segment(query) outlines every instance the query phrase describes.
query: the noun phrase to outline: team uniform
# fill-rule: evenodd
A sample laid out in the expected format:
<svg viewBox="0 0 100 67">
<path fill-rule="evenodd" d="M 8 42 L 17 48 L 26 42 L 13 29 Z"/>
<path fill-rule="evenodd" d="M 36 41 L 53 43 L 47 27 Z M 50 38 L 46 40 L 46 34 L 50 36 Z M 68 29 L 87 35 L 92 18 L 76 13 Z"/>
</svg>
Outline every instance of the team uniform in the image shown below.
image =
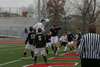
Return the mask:
<svg viewBox="0 0 100 67">
<path fill-rule="evenodd" d="M 58 31 L 62 28 L 58 28 L 52 29 L 51 27 L 50 32 L 52 33 L 51 36 L 51 41 L 52 45 L 53 43 L 57 43 L 58 41 Z"/>
<path fill-rule="evenodd" d="M 74 40 L 73 41 L 74 37 L 73 34 L 69 33 L 68 33 L 67 37 L 68 35 L 68 44 L 70 47 L 71 52 L 74 48 L 73 46 Z"/>
<path fill-rule="evenodd" d="M 61 36 L 60 40 L 61 44 L 61 46 L 62 46 L 66 47 L 64 48 L 64 52 L 66 52 L 67 48 L 66 44 L 67 46 L 67 35 L 63 36 L 65 35 Z"/>
<path fill-rule="evenodd" d="M 46 37 L 46 54 L 49 55 L 48 48 L 49 47 L 51 47 L 51 34 L 47 34 Z"/>
<path fill-rule="evenodd" d="M 36 34 L 35 32 L 30 32 L 28 35 L 28 36 L 25 42 L 25 43 L 29 42 L 28 43 L 25 48 L 25 49 L 32 50 L 33 50 L 34 46 L 33 48 L 34 41 Z"/>
<path fill-rule="evenodd" d="M 51 35 L 46 35 L 46 47 L 50 47 L 49 46 L 51 47 Z"/>
<path fill-rule="evenodd" d="M 60 39 L 61 43 L 61 46 L 66 46 L 67 42 L 67 35 L 63 36 L 62 35 Z"/>
<path fill-rule="evenodd" d="M 78 47 L 80 42 L 80 38 L 81 39 L 83 34 L 80 32 L 81 33 L 77 34 L 76 40 L 78 41 L 77 45 L 77 49 Z"/>
<path fill-rule="evenodd" d="M 31 50 L 31 53 L 33 59 L 33 55 L 34 47 L 33 48 L 34 41 L 36 34 L 35 32 L 30 32 L 28 35 L 28 36 L 25 42 L 26 46 L 25 45 L 25 50 L 30 50 Z M 24 59 L 25 56 L 26 58 L 26 51 L 24 53 L 24 55 L 22 59 Z M 28 43 L 27 44 L 27 42 L 28 42 Z"/>
<path fill-rule="evenodd" d="M 37 34 L 35 38 L 34 46 L 36 47 L 35 54 L 40 54 L 38 53 L 45 54 L 45 50 L 44 47 L 46 46 L 45 37 L 43 34 Z"/>
<path fill-rule="evenodd" d="M 70 33 L 66 36 L 68 36 L 68 45 L 72 45 L 74 43 L 73 40 L 74 37 L 73 34 Z"/>
<path fill-rule="evenodd" d="M 53 50 L 55 55 L 57 55 L 57 45 L 54 46 L 53 44 L 57 44 L 59 39 L 58 38 L 58 31 L 62 28 L 56 28 L 52 29 L 52 27 L 50 30 L 51 34 L 51 38 L 52 50 Z"/>
<path fill-rule="evenodd" d="M 38 28 L 41 28 L 43 33 L 44 32 L 45 32 L 44 26 L 45 28 L 44 24 L 40 23 L 38 23 L 36 24 L 32 27 L 36 29 L 36 32 L 38 32 Z"/>
<path fill-rule="evenodd" d="M 42 34 L 37 34 L 35 38 L 34 46 L 36 47 L 35 51 L 35 55 L 38 55 L 40 53 L 43 55 L 45 55 L 45 45 L 46 47 L 45 36 Z M 35 56 L 34 60 L 34 64 L 36 64 L 37 60 L 37 56 Z M 45 61 L 46 64 L 47 61 L 46 56 L 43 56 L 43 57 Z"/>
</svg>

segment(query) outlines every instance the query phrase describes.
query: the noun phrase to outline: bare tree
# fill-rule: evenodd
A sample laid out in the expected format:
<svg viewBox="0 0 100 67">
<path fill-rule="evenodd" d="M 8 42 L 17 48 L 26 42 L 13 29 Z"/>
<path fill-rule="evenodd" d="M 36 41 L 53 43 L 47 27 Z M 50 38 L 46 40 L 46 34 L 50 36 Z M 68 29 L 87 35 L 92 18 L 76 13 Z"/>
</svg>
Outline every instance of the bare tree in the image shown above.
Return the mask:
<svg viewBox="0 0 100 67">
<path fill-rule="evenodd" d="M 80 12 L 80 14 L 83 18 L 83 31 L 86 32 L 86 28 L 87 24 L 94 23 L 95 23 L 95 20 L 96 22 L 98 15 L 99 17 L 100 11 L 98 3 L 97 5 L 97 0 L 80 0 L 82 1 L 81 5 L 79 4 L 77 4 L 77 7 Z"/>
<path fill-rule="evenodd" d="M 61 22 L 60 24 L 60 21 L 62 17 L 62 15 L 66 14 L 65 13 L 64 8 L 65 4 L 65 0 L 49 0 L 47 4 L 47 8 L 49 12 L 49 16 L 51 19 L 51 24 L 55 24 L 59 26 L 60 26 Z"/>
</svg>

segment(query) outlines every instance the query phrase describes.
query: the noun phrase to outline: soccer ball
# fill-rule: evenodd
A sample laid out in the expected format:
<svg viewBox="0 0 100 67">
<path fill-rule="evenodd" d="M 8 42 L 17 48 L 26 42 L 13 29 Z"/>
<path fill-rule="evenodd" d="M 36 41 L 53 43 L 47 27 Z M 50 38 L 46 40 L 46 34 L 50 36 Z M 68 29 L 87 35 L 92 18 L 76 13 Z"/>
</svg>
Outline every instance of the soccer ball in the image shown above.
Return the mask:
<svg viewBox="0 0 100 67">
<path fill-rule="evenodd" d="M 47 24 L 49 21 L 49 19 L 46 19 Z"/>
</svg>

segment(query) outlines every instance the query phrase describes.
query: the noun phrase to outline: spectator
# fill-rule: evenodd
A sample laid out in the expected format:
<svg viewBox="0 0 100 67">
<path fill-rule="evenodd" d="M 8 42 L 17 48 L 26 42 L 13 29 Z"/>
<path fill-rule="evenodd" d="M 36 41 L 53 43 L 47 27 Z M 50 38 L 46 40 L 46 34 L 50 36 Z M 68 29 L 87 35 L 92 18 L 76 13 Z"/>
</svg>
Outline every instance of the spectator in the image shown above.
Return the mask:
<svg viewBox="0 0 100 67">
<path fill-rule="evenodd" d="M 97 33 L 96 35 L 96 26 L 94 24 L 90 24 L 89 29 L 89 33 L 85 34 L 82 38 L 79 45 L 78 50 L 78 54 L 80 55 L 81 61 L 81 66 L 84 67 L 91 67 L 95 66 L 96 67 L 100 67 L 100 37 Z"/>
<path fill-rule="evenodd" d="M 26 27 L 24 30 L 24 38 L 27 38 L 28 34 L 28 31 Z"/>
</svg>

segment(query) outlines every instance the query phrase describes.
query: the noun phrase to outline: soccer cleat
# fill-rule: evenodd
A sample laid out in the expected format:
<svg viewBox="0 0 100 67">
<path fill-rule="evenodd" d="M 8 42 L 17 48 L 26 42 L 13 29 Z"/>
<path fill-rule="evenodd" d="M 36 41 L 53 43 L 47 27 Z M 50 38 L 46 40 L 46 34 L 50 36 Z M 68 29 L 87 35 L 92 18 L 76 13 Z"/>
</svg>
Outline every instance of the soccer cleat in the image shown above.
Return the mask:
<svg viewBox="0 0 100 67">
<path fill-rule="evenodd" d="M 34 58 L 31 59 L 34 60 Z"/>
<path fill-rule="evenodd" d="M 45 62 L 46 65 L 49 65 L 47 64 L 49 63 Z"/>
<path fill-rule="evenodd" d="M 66 51 L 63 52 L 66 53 Z"/>
<path fill-rule="evenodd" d="M 34 62 L 34 65 L 36 65 L 36 62 Z"/>
<path fill-rule="evenodd" d="M 57 52 L 54 54 L 57 55 Z"/>
<path fill-rule="evenodd" d="M 23 57 L 22 60 L 25 60 L 25 57 Z"/>
</svg>

